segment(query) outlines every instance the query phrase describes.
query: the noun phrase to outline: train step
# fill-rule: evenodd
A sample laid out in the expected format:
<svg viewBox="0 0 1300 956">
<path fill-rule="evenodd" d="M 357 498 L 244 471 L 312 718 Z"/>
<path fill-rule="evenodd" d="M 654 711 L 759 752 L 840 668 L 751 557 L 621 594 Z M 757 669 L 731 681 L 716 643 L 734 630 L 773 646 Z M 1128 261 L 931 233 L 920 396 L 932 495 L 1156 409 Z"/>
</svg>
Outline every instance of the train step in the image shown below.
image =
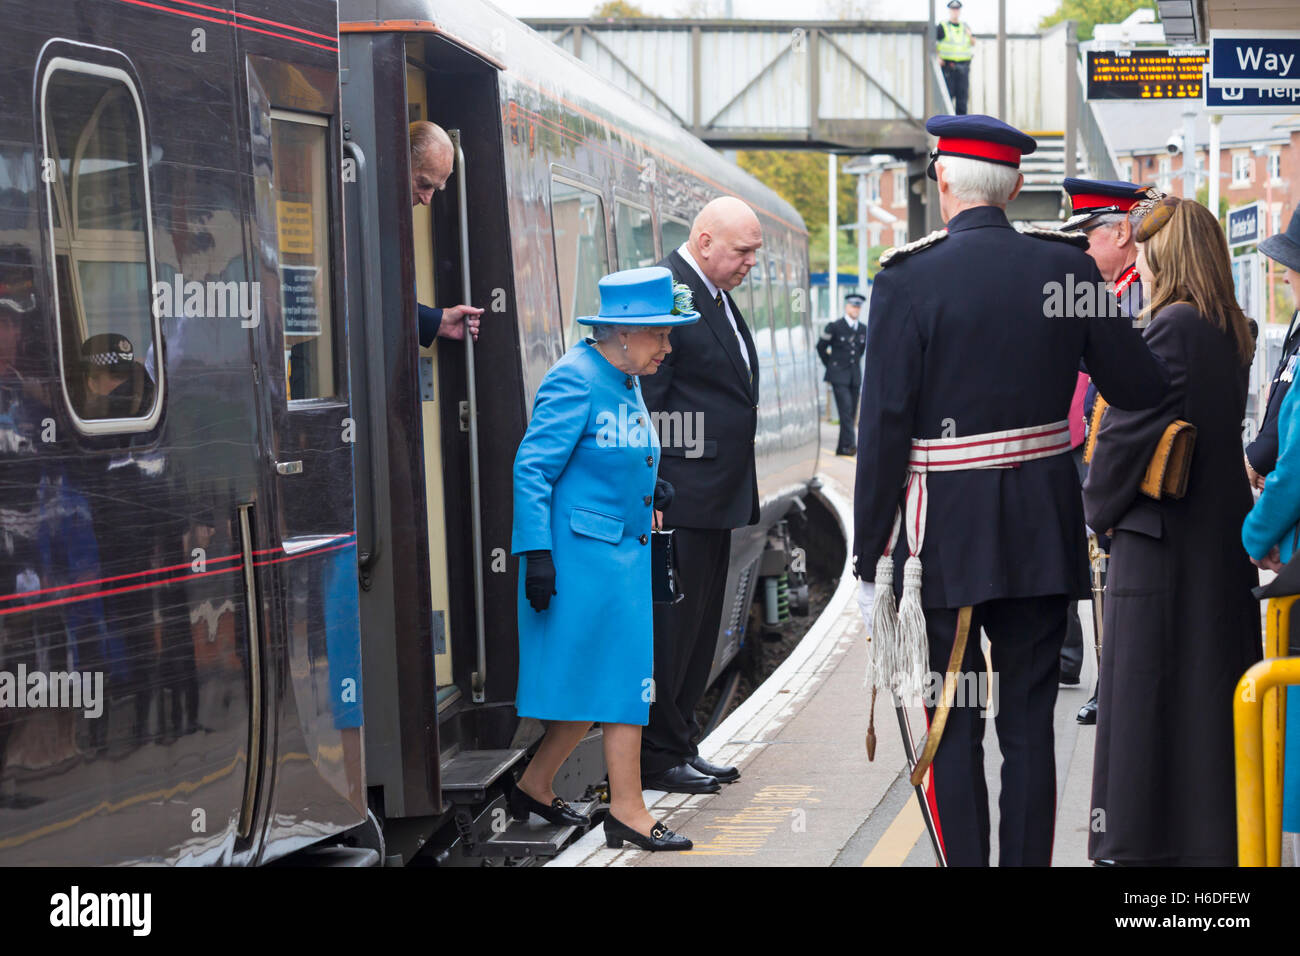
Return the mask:
<svg viewBox="0 0 1300 956">
<path fill-rule="evenodd" d="M 574 834 L 590 825 L 591 817 L 600 805 L 598 801 L 576 801 L 569 804 L 572 809 L 587 818 L 588 824 L 582 827 L 569 825 L 561 826 L 547 823 L 534 815 L 526 821 L 517 821 L 506 817 L 507 823 L 500 832 L 493 832 L 490 838 L 466 850 L 469 854 L 478 857 L 525 857 L 544 858 L 556 855 Z"/>
<path fill-rule="evenodd" d="M 457 752 L 443 761 L 440 768 L 441 783 L 444 799 L 454 804 L 477 804 L 486 799 L 488 789 L 524 756 L 526 750 L 521 748 L 490 750 L 466 750 Z"/>
</svg>

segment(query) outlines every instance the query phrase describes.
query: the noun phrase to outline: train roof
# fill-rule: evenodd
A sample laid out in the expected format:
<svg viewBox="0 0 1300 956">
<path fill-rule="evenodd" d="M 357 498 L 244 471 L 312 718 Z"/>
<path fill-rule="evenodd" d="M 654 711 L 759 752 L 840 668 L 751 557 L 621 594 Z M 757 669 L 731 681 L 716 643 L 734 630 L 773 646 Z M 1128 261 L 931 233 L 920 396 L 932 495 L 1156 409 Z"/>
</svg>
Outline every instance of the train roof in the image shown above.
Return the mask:
<svg viewBox="0 0 1300 956">
<path fill-rule="evenodd" d="M 339 0 L 340 32 L 422 32 L 444 36 L 506 72 L 513 78 L 595 116 L 600 122 L 636 136 L 651 154 L 670 149 L 661 156 L 754 205 L 758 211 L 804 234 L 808 230 L 794 207 L 759 180 L 727 160 L 688 131 L 659 114 L 514 17 L 485 1 L 446 3 L 433 0 Z"/>
</svg>

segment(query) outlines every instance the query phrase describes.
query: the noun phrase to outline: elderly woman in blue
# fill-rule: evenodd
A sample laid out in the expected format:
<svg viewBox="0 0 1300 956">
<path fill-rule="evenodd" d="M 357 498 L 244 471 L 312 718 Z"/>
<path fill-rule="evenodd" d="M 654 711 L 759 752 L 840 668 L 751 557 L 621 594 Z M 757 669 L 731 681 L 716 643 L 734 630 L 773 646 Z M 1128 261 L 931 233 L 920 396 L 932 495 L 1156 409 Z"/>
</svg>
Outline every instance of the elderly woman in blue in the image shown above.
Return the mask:
<svg viewBox="0 0 1300 956">
<path fill-rule="evenodd" d="M 577 319 L 594 327 L 593 336 L 575 345 L 545 376 L 535 398 L 532 417 L 515 459 L 512 553 L 525 556 L 518 607 L 520 653 L 516 701 L 517 714 L 547 722 L 547 732 L 509 799 L 517 819 L 535 813 L 554 824 L 585 822 L 553 792 L 554 775 L 594 722 L 601 723 L 612 805 L 604 824 L 607 845 L 618 848 L 625 840 L 647 850 L 682 850 L 693 845 L 654 819 L 643 804 L 640 773 L 640 738 L 654 694 L 651 539 L 653 509 L 665 507 L 671 488 L 657 480 L 660 444 L 642 397 L 637 376 L 654 374 L 670 350 L 670 328 L 698 320 L 686 292 L 675 290 L 669 269 L 653 267 L 614 273 L 600 280 L 600 314 Z"/>
<path fill-rule="evenodd" d="M 1258 567 L 1276 571 L 1291 560 L 1300 547 L 1300 388 L 1291 386 L 1282 401 L 1277 420 L 1278 454 L 1276 464 L 1265 480 L 1263 491 L 1243 523 L 1242 540 L 1247 552 Z M 1300 686 L 1287 689 L 1287 719 L 1284 761 L 1285 775 L 1283 807 L 1283 831 L 1293 834 L 1296 850 L 1300 849 L 1300 806 Z M 1293 298 L 1300 294 L 1300 209 L 1291 218 L 1287 233 L 1266 238 L 1259 246 L 1260 251 L 1286 268 L 1285 281 L 1291 288 Z M 1292 356 L 1280 380 L 1292 383 L 1298 371 L 1296 356 Z"/>
</svg>

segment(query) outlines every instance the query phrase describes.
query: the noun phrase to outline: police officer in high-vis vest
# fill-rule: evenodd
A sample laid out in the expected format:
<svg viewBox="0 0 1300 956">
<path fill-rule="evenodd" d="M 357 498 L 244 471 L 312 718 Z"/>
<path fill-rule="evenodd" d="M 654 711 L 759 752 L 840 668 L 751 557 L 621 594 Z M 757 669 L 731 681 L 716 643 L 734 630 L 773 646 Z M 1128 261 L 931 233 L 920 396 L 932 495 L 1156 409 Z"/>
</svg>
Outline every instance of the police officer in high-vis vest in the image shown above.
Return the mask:
<svg viewBox="0 0 1300 956">
<path fill-rule="evenodd" d="M 967 113 L 970 65 L 975 40 L 968 26 L 960 20 L 962 4 L 959 0 L 948 0 L 949 20 L 937 26 L 937 51 L 941 61 L 941 67 L 948 91 L 953 101 L 955 113 L 959 115 Z"/>
<path fill-rule="evenodd" d="M 1113 406 L 1147 409 L 1159 403 L 1168 388 L 1168 374 L 1129 321 L 1085 308 L 1064 316 L 1044 304 L 1053 285 L 1101 282 L 1078 234 L 1012 227 L 1005 208 L 1021 190 L 1020 157 L 1035 150 L 1036 140 L 990 116 L 932 116 L 925 128 L 939 139 L 928 174 L 937 179 L 940 212 L 948 228 L 881 255 L 871 299 L 856 465 L 854 559 L 868 635 L 868 680 L 876 691 L 922 697 L 930 730 L 910 779 L 930 788 L 923 815 L 932 812 L 936 840 L 950 866 L 984 866 L 990 862 L 990 822 L 983 744 L 989 716 L 994 717 L 1002 756 L 999 851 L 1001 865 L 1050 865 L 1057 790 L 1053 720 L 1069 603 L 1090 596 L 1082 500 L 1068 420 L 1080 359 Z M 976 689 L 986 669 L 980 642 L 981 628 L 990 640 L 993 704 L 986 710 Z M 936 672 L 964 690 L 952 698 L 935 695 L 927 677 Z"/>
<path fill-rule="evenodd" d="M 867 333 L 865 323 L 858 320 L 865 297 L 854 293 L 846 296 L 843 316 L 827 325 L 817 345 L 817 352 L 825 368 L 824 381 L 831 384 L 836 403 L 840 425 L 836 455 L 851 456 L 856 453 L 856 420 L 861 382 L 861 362 L 865 349 Z"/>
</svg>

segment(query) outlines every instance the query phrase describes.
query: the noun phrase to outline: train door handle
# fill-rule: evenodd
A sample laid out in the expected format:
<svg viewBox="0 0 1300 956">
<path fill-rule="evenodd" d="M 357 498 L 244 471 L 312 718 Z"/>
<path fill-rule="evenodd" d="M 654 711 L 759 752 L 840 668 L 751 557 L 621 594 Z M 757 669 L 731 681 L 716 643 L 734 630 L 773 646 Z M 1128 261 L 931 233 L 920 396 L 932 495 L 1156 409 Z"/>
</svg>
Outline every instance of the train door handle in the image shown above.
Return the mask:
<svg viewBox="0 0 1300 956">
<path fill-rule="evenodd" d="M 276 461 L 275 466 L 278 473 L 282 475 L 293 475 L 302 473 L 303 469 L 303 463 L 300 459 L 293 461 Z"/>
</svg>

